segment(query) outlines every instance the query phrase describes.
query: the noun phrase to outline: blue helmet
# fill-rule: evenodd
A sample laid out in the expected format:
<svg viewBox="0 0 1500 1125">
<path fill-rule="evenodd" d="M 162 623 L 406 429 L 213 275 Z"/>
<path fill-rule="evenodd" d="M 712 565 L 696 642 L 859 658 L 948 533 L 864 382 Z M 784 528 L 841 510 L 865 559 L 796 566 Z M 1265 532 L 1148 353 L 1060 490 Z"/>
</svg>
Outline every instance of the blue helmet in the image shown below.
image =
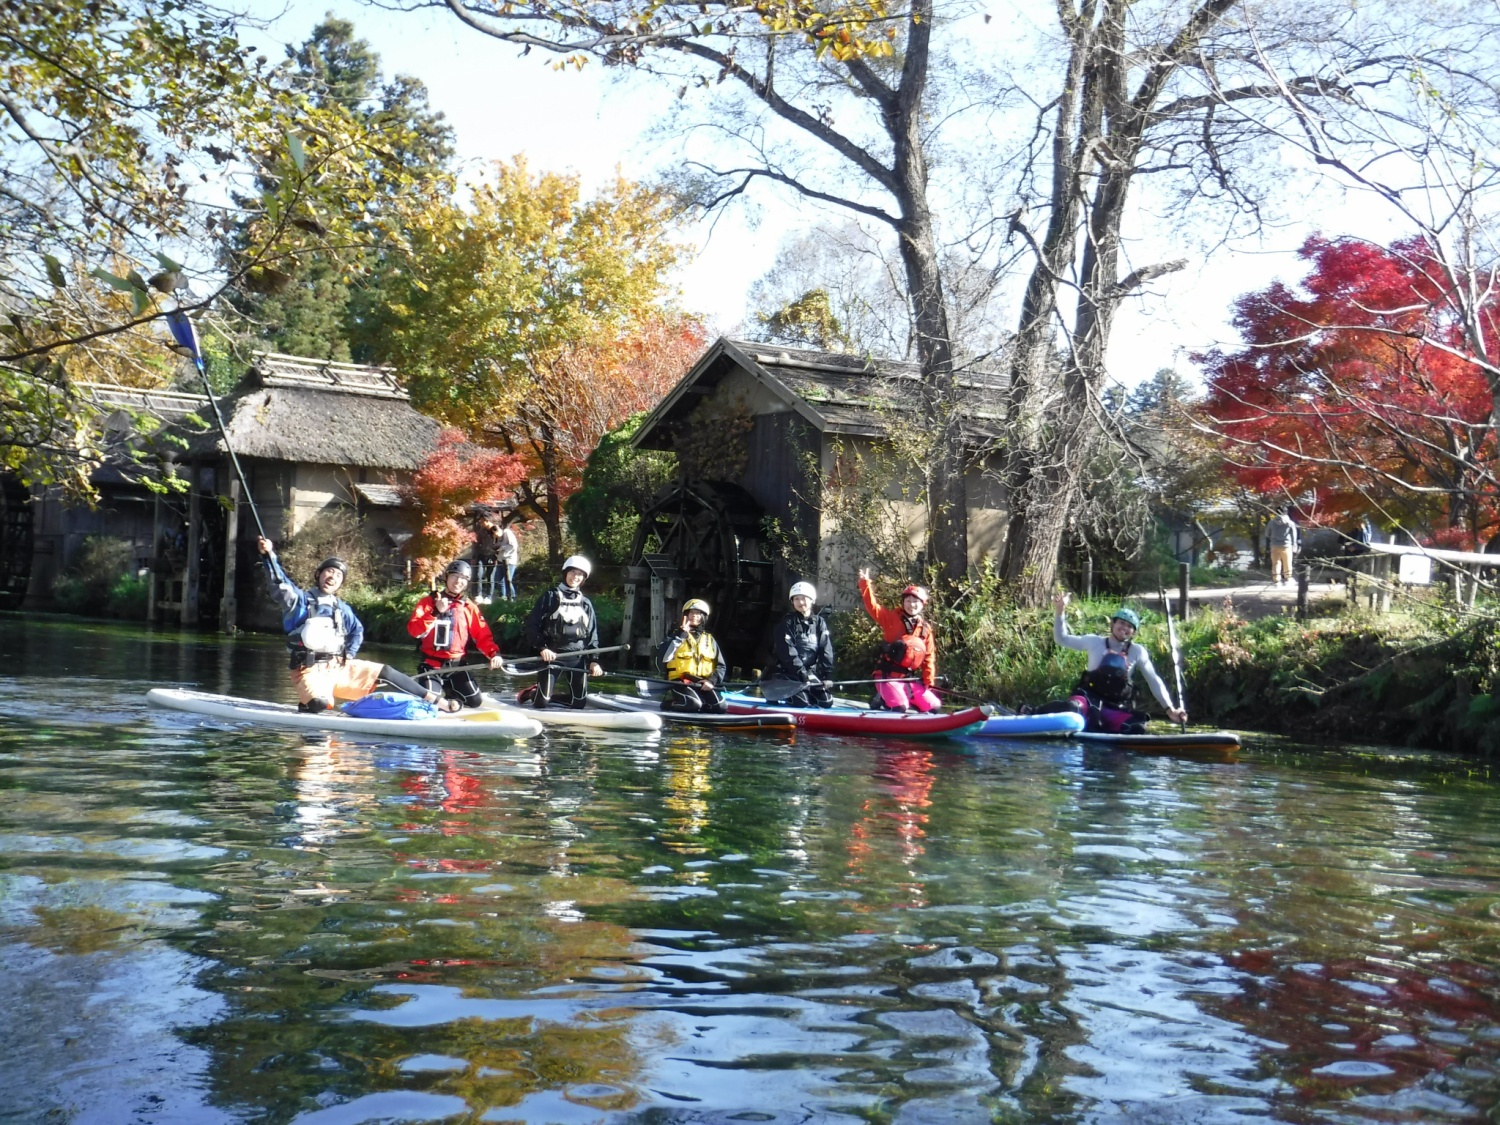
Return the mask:
<svg viewBox="0 0 1500 1125">
<path fill-rule="evenodd" d="M 1121 607 L 1112 614 L 1111 619 L 1111 623 L 1115 620 L 1122 620 L 1129 624 L 1138 631 L 1140 628 L 1140 619 L 1138 614 L 1133 610 L 1127 607 Z"/>
</svg>

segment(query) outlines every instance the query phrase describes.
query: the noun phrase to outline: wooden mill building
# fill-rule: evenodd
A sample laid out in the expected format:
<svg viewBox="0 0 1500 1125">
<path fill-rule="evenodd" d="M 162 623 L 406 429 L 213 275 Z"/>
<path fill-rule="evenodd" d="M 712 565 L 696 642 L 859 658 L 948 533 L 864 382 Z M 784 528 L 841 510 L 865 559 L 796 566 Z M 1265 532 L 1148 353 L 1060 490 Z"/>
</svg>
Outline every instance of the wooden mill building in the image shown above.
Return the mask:
<svg viewBox="0 0 1500 1125">
<path fill-rule="evenodd" d="M 392 370 L 258 352 L 244 379 L 219 405 L 267 534 L 277 540 L 297 533 L 322 512 L 342 508 L 359 515 L 364 536 L 395 574 L 401 567 L 396 549 L 411 533 L 392 480 L 414 470 L 438 444 L 439 423 L 415 411 Z M 45 605 L 53 577 L 64 569 L 89 534 L 130 540 L 141 568 L 151 571 L 151 620 L 197 625 L 276 627 L 276 619 L 255 565 L 257 532 L 205 395 L 96 386 L 86 389 L 102 407 L 154 415 L 186 445 L 158 444 L 158 451 L 188 483 L 187 492 L 156 496 L 108 466 L 95 475 L 102 499 L 95 510 L 67 506 L 49 495 L 33 502 L 33 563 L 27 599 Z"/>
<path fill-rule="evenodd" d="M 783 610 L 787 585 L 800 577 L 816 582 L 822 606 L 856 607 L 855 576 L 873 537 L 903 548 L 916 577 L 927 519 L 920 469 L 902 459 L 901 442 L 919 423 L 920 374 L 916 365 L 724 337 L 714 342 L 645 420 L 633 440 L 637 448 L 674 451 L 679 457 L 683 481 L 644 513 L 631 567 L 626 572 L 626 640 L 644 654 L 675 620 L 682 599 L 699 595 L 733 608 L 734 620 L 714 622 L 728 653 L 747 667 L 756 660 L 766 624 Z M 976 371 L 960 375 L 964 435 L 973 455 L 967 483 L 970 564 L 999 556 L 1008 514 L 996 464 L 987 454 L 998 435 L 1003 376 Z M 861 514 L 827 501 L 824 488 L 857 485 L 875 492 Z"/>
</svg>

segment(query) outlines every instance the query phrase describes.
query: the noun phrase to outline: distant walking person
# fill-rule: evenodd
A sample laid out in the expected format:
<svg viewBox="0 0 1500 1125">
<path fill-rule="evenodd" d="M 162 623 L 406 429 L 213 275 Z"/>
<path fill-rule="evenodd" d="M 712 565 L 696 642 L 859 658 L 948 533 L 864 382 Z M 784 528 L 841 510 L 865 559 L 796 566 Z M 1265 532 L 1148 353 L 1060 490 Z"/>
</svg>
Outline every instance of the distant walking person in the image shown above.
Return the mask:
<svg viewBox="0 0 1500 1125">
<path fill-rule="evenodd" d="M 500 581 L 500 597 L 506 600 L 514 600 L 517 596 L 515 581 L 515 575 L 519 559 L 519 547 L 518 538 L 513 527 L 507 523 L 500 531 L 496 548 Z"/>
<path fill-rule="evenodd" d="M 1267 531 L 1273 582 L 1280 587 L 1292 579 L 1293 558 L 1300 547 L 1300 536 L 1298 526 L 1292 518 L 1290 505 L 1283 505 L 1277 514 L 1268 524 Z"/>
</svg>

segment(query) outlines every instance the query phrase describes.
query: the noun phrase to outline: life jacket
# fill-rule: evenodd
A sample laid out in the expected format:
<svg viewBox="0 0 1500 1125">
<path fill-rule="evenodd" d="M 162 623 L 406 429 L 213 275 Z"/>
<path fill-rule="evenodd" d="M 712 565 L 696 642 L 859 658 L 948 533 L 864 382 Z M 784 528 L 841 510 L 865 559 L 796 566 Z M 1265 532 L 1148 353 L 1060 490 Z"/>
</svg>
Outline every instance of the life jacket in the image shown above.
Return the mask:
<svg viewBox="0 0 1500 1125">
<path fill-rule="evenodd" d="M 919 618 L 902 617 L 906 630 L 899 638 L 880 644 L 879 670 L 888 675 L 900 672 L 920 671 L 928 656 L 931 627 Z"/>
<path fill-rule="evenodd" d="M 1130 668 L 1127 653 L 1108 650 L 1102 657 L 1097 667 L 1085 673 L 1079 685 L 1087 693 L 1099 699 L 1102 703 L 1125 710 L 1133 709 L 1134 694 L 1130 679 Z"/>
<path fill-rule="evenodd" d="M 582 647 L 592 633 L 592 605 L 581 592 L 564 586 L 560 586 L 556 589 L 558 605 L 541 626 L 550 646 L 559 651 Z"/>
<path fill-rule="evenodd" d="M 470 634 L 470 616 L 472 604 L 465 595 L 454 599 L 450 594 L 450 607 L 446 613 L 435 616 L 433 629 L 421 641 L 419 649 L 423 655 L 443 660 L 454 658 L 455 653 L 461 656 L 467 646 Z"/>
<path fill-rule="evenodd" d="M 338 611 L 339 600 L 331 595 L 309 595 L 307 603 L 307 616 L 302 623 L 288 638 L 289 642 L 295 642 L 293 646 L 320 655 L 336 655 L 343 652 L 346 646 L 346 634 L 342 616 Z"/>
<path fill-rule="evenodd" d="M 797 670 L 787 658 L 792 656 L 799 662 L 803 671 L 817 674 L 819 660 L 824 651 L 828 630 L 827 622 L 820 614 L 812 613 L 806 617 L 792 610 L 784 616 L 781 628 L 781 636 L 773 640 L 773 654 L 782 674 L 796 676 Z"/>
<path fill-rule="evenodd" d="M 882 669 L 887 672 L 920 670 L 926 657 L 927 649 L 925 641 L 919 636 L 912 634 L 905 634 L 899 639 L 881 643 L 880 648 L 880 664 Z"/>
<path fill-rule="evenodd" d="M 711 634 L 703 630 L 693 630 L 679 643 L 664 665 L 669 679 L 687 678 L 707 680 L 716 676 L 719 650 L 716 642 Z"/>
</svg>

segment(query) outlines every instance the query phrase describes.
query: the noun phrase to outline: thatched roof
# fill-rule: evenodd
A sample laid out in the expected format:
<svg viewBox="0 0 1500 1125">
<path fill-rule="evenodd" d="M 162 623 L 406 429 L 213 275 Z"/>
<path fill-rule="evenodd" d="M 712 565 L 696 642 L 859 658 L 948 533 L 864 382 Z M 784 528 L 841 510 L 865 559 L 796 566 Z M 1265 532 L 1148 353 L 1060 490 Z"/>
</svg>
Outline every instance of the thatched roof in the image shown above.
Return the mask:
<svg viewBox="0 0 1500 1125">
<path fill-rule="evenodd" d="M 231 443 L 239 456 L 279 461 L 402 470 L 414 469 L 436 448 L 441 427 L 436 421 L 419 413 L 402 397 L 276 386 L 244 389 L 220 404 Z M 190 441 L 192 454 L 224 453 L 224 444 L 216 427 Z"/>
<path fill-rule="evenodd" d="M 392 470 L 413 470 L 436 448 L 441 424 L 414 410 L 392 369 L 303 359 L 274 353 L 255 353 L 253 366 L 233 393 L 218 399 L 232 445 L 239 456 L 297 463 L 322 464 Z M 206 396 L 166 391 L 143 391 L 116 386 L 85 385 L 91 398 L 100 405 L 151 413 L 174 428 L 189 444 L 183 457 L 218 457 L 226 451 Z M 207 425 L 207 430 L 183 425 L 187 414 L 194 414 Z"/>
<path fill-rule="evenodd" d="M 921 373 L 915 364 L 841 353 L 798 348 L 720 337 L 650 414 L 633 441 L 639 448 L 672 448 L 671 432 L 691 414 L 701 399 L 737 370 L 747 373 L 822 433 L 876 437 L 886 434 L 893 416 L 909 413 L 917 408 Z M 963 420 L 965 431 L 974 441 L 988 441 L 1000 435 L 1000 398 L 1009 382 L 1003 374 L 968 370 L 959 376 L 959 387 L 968 405 Z"/>
<path fill-rule="evenodd" d="M 392 368 L 325 361 L 269 352 L 252 353 L 252 365 L 244 380 L 244 384 L 265 388 L 297 388 L 389 398 L 406 401 L 408 397 Z"/>
</svg>

